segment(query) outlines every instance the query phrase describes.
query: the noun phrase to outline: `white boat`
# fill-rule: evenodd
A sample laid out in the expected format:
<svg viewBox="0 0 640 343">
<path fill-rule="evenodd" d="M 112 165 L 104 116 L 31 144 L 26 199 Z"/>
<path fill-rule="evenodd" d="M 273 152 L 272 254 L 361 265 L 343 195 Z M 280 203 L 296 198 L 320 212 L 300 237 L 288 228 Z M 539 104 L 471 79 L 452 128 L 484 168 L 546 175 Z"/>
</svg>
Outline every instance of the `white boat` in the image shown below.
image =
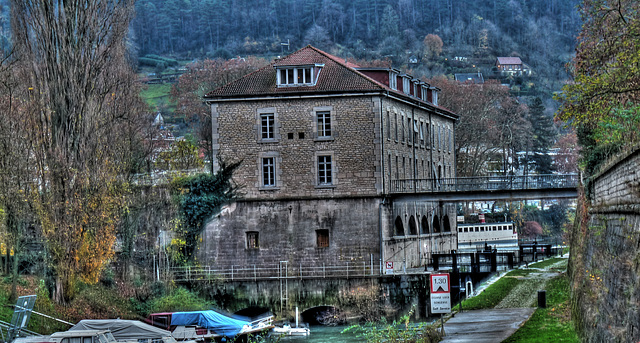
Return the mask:
<svg viewBox="0 0 640 343">
<path fill-rule="evenodd" d="M 289 325 L 284 325 L 281 327 L 277 326 L 273 328 L 272 332 L 279 335 L 296 336 L 308 336 L 310 333 L 310 329 L 307 327 L 296 327 L 294 328 Z"/>
</svg>

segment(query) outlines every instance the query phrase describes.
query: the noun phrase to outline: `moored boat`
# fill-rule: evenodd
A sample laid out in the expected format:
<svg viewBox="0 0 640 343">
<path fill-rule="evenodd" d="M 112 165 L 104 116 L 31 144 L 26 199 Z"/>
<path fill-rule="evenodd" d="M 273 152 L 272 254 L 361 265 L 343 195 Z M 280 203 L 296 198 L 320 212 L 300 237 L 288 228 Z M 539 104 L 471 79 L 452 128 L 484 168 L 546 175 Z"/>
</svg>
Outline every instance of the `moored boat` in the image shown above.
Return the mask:
<svg viewBox="0 0 640 343">
<path fill-rule="evenodd" d="M 214 310 L 208 310 L 204 311 L 174 312 L 157 313 L 151 314 L 145 321 L 154 326 L 170 331 L 175 339 L 180 341 L 185 340 L 194 340 L 198 341 L 211 340 L 221 341 L 229 338 L 242 339 L 249 336 L 256 336 L 265 333 L 274 327 L 272 322 L 274 316 L 267 316 L 254 320 L 244 317 L 227 315 Z"/>
<path fill-rule="evenodd" d="M 310 333 L 310 329 L 307 327 L 292 327 L 289 325 L 284 325 L 281 327 L 277 326 L 272 329 L 273 330 L 271 331 L 277 335 L 296 336 L 308 336 Z"/>
</svg>

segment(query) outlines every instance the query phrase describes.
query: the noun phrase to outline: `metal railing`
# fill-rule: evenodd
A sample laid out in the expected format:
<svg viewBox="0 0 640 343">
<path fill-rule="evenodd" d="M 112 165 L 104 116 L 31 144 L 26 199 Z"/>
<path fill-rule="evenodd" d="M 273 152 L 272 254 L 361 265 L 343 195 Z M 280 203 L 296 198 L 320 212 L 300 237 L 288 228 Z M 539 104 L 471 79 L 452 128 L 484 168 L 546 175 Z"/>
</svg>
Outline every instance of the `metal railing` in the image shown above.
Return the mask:
<svg viewBox="0 0 640 343">
<path fill-rule="evenodd" d="M 325 265 L 327 264 L 309 266 L 303 265 L 289 265 L 286 271 L 281 270 L 280 266 L 276 265 L 272 267 L 261 265 L 239 266 L 232 265 L 228 267 L 175 267 L 171 268 L 174 280 L 179 282 L 186 281 L 219 281 L 281 279 L 285 278 L 290 279 L 347 278 L 365 277 L 369 276 L 378 275 L 379 268 L 375 267 L 370 263 L 362 261 L 363 262 L 349 262 L 339 265 Z"/>
<path fill-rule="evenodd" d="M 391 193 L 446 192 L 490 191 L 501 190 L 535 190 L 577 188 L 579 179 L 577 174 L 545 174 L 543 175 L 511 176 L 493 176 L 471 177 L 448 178 L 434 179 L 415 179 L 391 180 Z"/>
</svg>

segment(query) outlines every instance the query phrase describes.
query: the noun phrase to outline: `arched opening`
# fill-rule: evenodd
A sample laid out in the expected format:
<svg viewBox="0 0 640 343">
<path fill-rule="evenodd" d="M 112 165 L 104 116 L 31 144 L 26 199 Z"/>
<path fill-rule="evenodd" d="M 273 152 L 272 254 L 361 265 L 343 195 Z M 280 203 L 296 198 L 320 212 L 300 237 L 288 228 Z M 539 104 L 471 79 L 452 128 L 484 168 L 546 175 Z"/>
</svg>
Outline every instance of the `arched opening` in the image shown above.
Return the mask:
<svg viewBox="0 0 640 343">
<path fill-rule="evenodd" d="M 443 218 L 444 233 L 445 232 L 451 232 L 451 227 L 449 217 L 450 216 L 446 215 Z"/>
<path fill-rule="evenodd" d="M 441 231 L 439 217 L 436 215 L 434 215 L 433 219 L 433 223 L 432 228 L 433 226 L 433 232 L 436 233 L 440 233 Z"/>
<path fill-rule="evenodd" d="M 401 217 L 399 216 L 398 216 L 395 221 L 394 226 L 394 236 L 404 236 L 404 229 Z"/>
<path fill-rule="evenodd" d="M 421 220 L 421 233 L 424 234 L 428 234 L 430 229 L 429 230 L 429 225 L 428 220 L 426 216 L 423 216 Z"/>
<path fill-rule="evenodd" d="M 343 324 L 345 318 L 339 310 L 339 309 L 333 306 L 322 305 L 311 308 L 304 311 L 300 314 L 302 321 L 311 325 L 334 325 Z"/>
<path fill-rule="evenodd" d="M 409 235 L 416 235 L 418 234 L 417 229 L 417 224 L 415 219 L 414 216 L 411 216 L 409 220 Z"/>
</svg>

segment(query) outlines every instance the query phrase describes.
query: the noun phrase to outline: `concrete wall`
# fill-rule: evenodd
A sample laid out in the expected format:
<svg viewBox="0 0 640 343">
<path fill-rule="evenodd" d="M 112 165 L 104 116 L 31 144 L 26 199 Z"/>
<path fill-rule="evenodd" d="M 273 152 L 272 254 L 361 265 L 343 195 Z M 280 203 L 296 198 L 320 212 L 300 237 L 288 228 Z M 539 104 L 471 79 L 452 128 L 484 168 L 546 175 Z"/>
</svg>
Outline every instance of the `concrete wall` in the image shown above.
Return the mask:
<svg viewBox="0 0 640 343">
<path fill-rule="evenodd" d="M 578 215 L 581 225 L 577 225 L 573 230 L 570 269 L 573 289 L 572 308 L 581 338 L 586 342 L 638 342 L 640 338 L 640 157 L 640 151 L 636 151 L 613 162 L 595 177 L 591 188 L 590 203 L 581 202 L 587 206 L 580 208 Z"/>
<path fill-rule="evenodd" d="M 344 264 L 348 262 L 356 263 L 365 262 L 369 265 L 372 254 L 377 267 L 380 256 L 379 232 L 380 228 L 379 198 L 353 198 L 351 199 L 336 199 L 283 201 L 237 202 L 208 224 L 203 233 L 198 257 L 200 264 L 221 267 L 232 266 L 254 266 L 277 267 L 280 261 L 289 261 L 290 267 L 302 264 L 306 266 Z M 253 249 L 247 245 L 247 231 L 259 232 L 259 249 Z M 329 230 L 329 247 L 318 247 L 317 230 Z"/>
</svg>

